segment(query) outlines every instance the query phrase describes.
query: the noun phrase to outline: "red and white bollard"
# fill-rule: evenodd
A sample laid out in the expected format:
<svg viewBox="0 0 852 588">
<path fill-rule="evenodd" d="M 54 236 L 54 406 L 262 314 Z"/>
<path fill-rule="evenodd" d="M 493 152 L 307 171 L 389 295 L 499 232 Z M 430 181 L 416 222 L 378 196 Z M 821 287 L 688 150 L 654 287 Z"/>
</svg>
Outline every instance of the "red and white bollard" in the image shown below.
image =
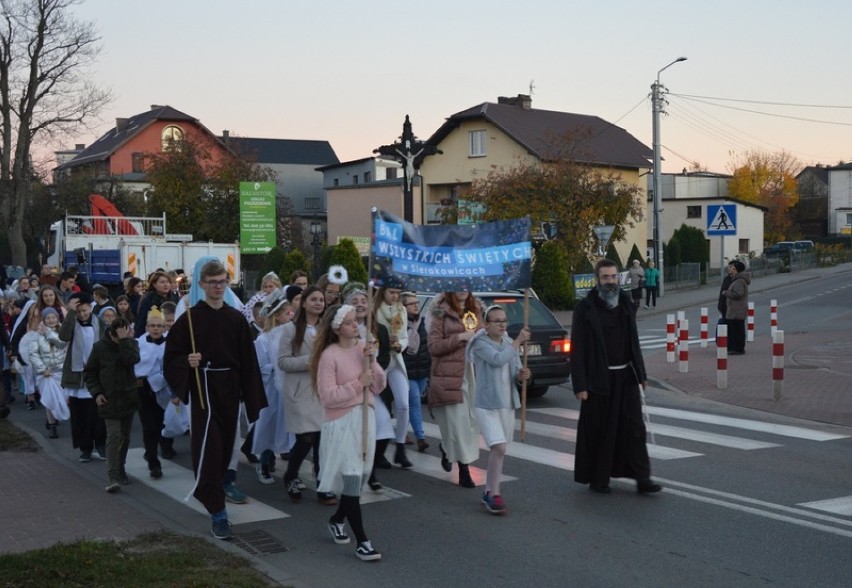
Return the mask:
<svg viewBox="0 0 852 588">
<path fill-rule="evenodd" d="M 700 344 L 701 348 L 707 348 L 708 344 L 708 322 L 709 318 L 708 313 L 708 307 L 701 307 L 700 312 Z"/>
<path fill-rule="evenodd" d="M 685 319 L 685 311 L 677 311 L 677 321 L 676 323 L 677 337 L 676 341 L 680 341 L 681 328 L 681 324 Z"/>
<path fill-rule="evenodd" d="M 772 350 L 772 375 L 773 399 L 777 401 L 781 400 L 783 396 L 784 362 L 784 330 L 776 330 L 772 336 L 773 341 Z"/>
<path fill-rule="evenodd" d="M 688 373 L 688 355 L 689 333 L 689 321 L 685 319 L 680 322 L 679 360 L 679 373 Z"/>
<path fill-rule="evenodd" d="M 770 303 L 770 329 L 771 335 L 774 335 L 778 329 L 778 309 L 777 300 L 773 299 Z"/>
<path fill-rule="evenodd" d="M 754 329 L 755 309 L 755 305 L 752 301 L 748 303 L 747 318 L 747 333 L 746 342 L 754 342 Z"/>
<path fill-rule="evenodd" d="M 717 389 L 725 389 L 728 387 L 727 366 L 727 325 L 721 324 L 717 326 L 716 342 L 717 340 Z"/>
<path fill-rule="evenodd" d="M 667 363 L 675 363 L 675 340 L 676 336 L 675 327 L 675 315 L 671 314 L 667 314 L 666 335 Z"/>
</svg>

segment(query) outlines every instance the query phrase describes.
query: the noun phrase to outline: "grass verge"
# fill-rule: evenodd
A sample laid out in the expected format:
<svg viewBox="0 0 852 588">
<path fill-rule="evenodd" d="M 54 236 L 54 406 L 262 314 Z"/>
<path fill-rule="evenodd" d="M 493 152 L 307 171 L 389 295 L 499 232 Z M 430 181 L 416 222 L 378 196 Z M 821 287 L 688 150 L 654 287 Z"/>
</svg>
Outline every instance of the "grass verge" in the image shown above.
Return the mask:
<svg viewBox="0 0 852 588">
<path fill-rule="evenodd" d="M 126 542 L 84 541 L 66 544 L 61 543 L 49 548 L 22 553 L 0 556 L 0 586 L 32 587 L 59 586 L 72 588 L 77 587 L 179 586 L 184 587 L 223 586 L 241 588 L 273 586 L 268 580 L 253 568 L 247 559 L 224 552 L 204 539 L 179 535 L 166 530 L 142 535 Z"/>
<path fill-rule="evenodd" d="M 0 420 L 0 451 L 25 452 L 35 452 L 39 450 L 39 446 L 30 436 L 7 419 Z"/>
</svg>

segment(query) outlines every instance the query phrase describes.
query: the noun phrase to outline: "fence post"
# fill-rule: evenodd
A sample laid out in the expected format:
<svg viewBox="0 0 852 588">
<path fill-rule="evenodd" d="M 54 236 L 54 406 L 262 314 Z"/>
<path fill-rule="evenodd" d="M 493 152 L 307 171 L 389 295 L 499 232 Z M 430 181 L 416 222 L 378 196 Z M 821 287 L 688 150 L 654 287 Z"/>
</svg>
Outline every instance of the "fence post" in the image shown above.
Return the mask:
<svg viewBox="0 0 852 588">
<path fill-rule="evenodd" d="M 783 397 L 784 361 L 784 330 L 776 330 L 772 336 L 772 376 L 773 400 L 780 401 Z"/>
</svg>

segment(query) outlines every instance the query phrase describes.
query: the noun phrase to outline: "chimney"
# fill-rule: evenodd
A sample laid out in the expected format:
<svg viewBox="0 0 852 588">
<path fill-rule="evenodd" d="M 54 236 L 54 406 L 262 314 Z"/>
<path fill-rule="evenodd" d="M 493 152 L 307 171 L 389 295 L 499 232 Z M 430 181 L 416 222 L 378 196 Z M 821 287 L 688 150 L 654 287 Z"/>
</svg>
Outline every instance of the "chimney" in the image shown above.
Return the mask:
<svg viewBox="0 0 852 588">
<path fill-rule="evenodd" d="M 157 110 L 163 108 L 163 106 L 162 105 L 152 104 L 150 110 L 152 111 Z"/>
<path fill-rule="evenodd" d="M 222 131 L 222 142 L 227 146 L 229 143 L 230 134 L 229 136 L 229 130 L 226 129 Z"/>
<path fill-rule="evenodd" d="M 116 129 L 119 131 L 123 131 L 127 128 L 128 124 L 128 119 L 126 118 L 116 118 Z"/>
<path fill-rule="evenodd" d="M 81 151 L 85 150 L 86 145 L 84 144 L 76 144 L 75 146 L 75 150 Z"/>
<path fill-rule="evenodd" d="M 498 104 L 515 106 L 519 106 L 525 110 L 531 110 L 531 96 L 522 94 L 519 94 L 515 97 L 506 97 L 504 96 L 498 97 Z"/>
</svg>

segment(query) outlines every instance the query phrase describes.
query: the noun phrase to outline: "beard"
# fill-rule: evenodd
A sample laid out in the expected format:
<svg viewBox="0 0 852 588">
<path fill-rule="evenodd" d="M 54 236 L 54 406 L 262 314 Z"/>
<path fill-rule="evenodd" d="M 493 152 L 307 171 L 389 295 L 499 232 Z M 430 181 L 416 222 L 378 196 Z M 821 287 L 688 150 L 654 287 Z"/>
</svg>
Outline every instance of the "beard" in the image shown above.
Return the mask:
<svg viewBox="0 0 852 588">
<path fill-rule="evenodd" d="M 620 289 L 617 284 L 598 284 L 597 289 L 600 297 L 610 309 L 614 308 L 618 305 Z"/>
</svg>

